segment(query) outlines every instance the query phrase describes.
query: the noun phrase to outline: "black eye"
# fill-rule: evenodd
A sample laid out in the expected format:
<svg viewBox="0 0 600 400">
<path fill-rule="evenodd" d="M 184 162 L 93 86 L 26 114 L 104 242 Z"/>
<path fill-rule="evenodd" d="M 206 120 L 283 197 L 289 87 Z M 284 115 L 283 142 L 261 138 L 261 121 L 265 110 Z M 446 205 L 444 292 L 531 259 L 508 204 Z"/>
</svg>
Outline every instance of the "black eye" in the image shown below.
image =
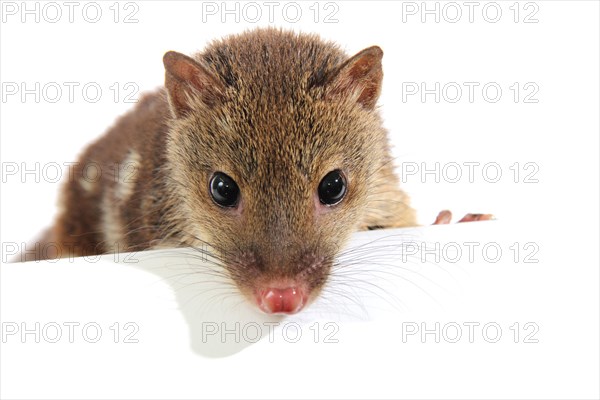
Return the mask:
<svg viewBox="0 0 600 400">
<path fill-rule="evenodd" d="M 233 207 L 237 205 L 239 194 L 239 188 L 233 179 L 227 175 L 221 172 L 216 172 L 213 176 L 210 182 L 210 192 L 212 197 L 217 204 L 223 207 Z"/>
<path fill-rule="evenodd" d="M 346 193 L 346 182 L 341 170 L 335 170 L 328 173 L 321 181 L 318 188 L 318 193 L 321 203 L 328 205 L 333 205 L 339 203 L 343 198 Z"/>
</svg>

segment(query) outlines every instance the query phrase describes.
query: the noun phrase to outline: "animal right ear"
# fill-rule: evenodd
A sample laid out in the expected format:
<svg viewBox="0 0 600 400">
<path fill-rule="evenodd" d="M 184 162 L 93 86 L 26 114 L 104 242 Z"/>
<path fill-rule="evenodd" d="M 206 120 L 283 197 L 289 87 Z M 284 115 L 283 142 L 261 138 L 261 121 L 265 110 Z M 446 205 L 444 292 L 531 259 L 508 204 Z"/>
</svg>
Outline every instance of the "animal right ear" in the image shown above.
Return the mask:
<svg viewBox="0 0 600 400">
<path fill-rule="evenodd" d="M 372 46 L 360 52 L 349 59 L 336 70 L 332 72 L 328 80 L 326 93 L 328 97 L 333 97 L 341 95 L 347 97 L 354 96 L 357 102 L 367 109 L 373 109 L 375 106 L 380 93 L 383 74 L 381 61 L 383 54 L 382 50 L 376 46 Z"/>
<path fill-rule="evenodd" d="M 165 68 L 165 85 L 168 95 L 172 113 L 176 117 L 180 117 L 187 114 L 192 108 L 194 99 L 197 98 L 207 105 L 212 106 L 219 102 L 224 91 L 224 87 L 216 77 L 198 62 L 191 58 L 182 54 L 173 51 L 169 51 L 164 55 L 163 60 Z"/>
</svg>

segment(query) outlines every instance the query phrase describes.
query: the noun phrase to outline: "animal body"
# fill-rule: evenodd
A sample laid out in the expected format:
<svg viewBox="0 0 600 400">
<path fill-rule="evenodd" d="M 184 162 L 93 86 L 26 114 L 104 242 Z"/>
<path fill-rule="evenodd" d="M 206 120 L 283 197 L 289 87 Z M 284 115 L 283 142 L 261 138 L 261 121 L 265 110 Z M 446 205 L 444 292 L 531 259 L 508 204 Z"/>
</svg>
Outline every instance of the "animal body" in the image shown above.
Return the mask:
<svg viewBox="0 0 600 400">
<path fill-rule="evenodd" d="M 386 131 L 376 105 L 382 84 L 382 50 L 374 45 L 350 57 L 335 44 L 315 36 L 273 29 L 258 29 L 212 42 L 202 52 L 189 56 L 171 51 L 164 54 L 165 87 L 144 96 L 133 110 L 119 119 L 108 132 L 83 152 L 72 177 L 63 188 L 59 216 L 42 243 L 56 243 L 54 250 L 37 258 L 73 256 L 184 246 L 212 249 L 240 291 L 266 313 L 296 313 L 317 296 L 328 277 L 334 259 L 352 233 L 360 230 L 415 226 L 416 218 L 408 197 L 399 187 Z"/>
</svg>

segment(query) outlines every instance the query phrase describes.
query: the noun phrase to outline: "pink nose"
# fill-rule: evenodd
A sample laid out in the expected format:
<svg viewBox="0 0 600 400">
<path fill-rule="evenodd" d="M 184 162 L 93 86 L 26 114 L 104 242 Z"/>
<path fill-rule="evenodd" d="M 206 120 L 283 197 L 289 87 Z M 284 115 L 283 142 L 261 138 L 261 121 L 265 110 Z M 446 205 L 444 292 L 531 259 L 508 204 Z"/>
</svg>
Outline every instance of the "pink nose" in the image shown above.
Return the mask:
<svg viewBox="0 0 600 400">
<path fill-rule="evenodd" d="M 294 314 L 302 309 L 306 302 L 306 297 L 304 291 L 296 287 L 289 287 L 287 288 L 268 288 L 258 291 L 257 302 L 259 306 L 265 313 L 274 314 Z"/>
</svg>

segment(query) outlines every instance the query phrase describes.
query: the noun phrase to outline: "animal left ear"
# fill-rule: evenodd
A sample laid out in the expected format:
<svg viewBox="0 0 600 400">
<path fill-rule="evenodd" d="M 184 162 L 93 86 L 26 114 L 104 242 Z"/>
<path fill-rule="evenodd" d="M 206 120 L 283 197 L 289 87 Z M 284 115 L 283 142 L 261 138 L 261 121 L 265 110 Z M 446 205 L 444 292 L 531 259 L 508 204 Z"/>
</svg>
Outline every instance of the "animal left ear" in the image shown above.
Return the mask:
<svg viewBox="0 0 600 400">
<path fill-rule="evenodd" d="M 192 97 L 199 96 L 203 103 L 209 106 L 213 106 L 221 100 L 221 96 L 224 90 L 223 86 L 217 78 L 203 66 L 193 59 L 187 56 L 173 51 L 169 51 L 164 55 L 163 60 L 165 68 L 165 86 L 167 90 L 170 104 L 172 112 L 175 117 L 180 117 L 190 112 L 194 103 L 190 101 Z"/>
<path fill-rule="evenodd" d="M 383 51 L 377 46 L 373 46 L 363 50 L 343 63 L 340 67 L 332 73 L 326 84 L 326 97 L 345 96 L 356 96 L 356 101 L 367 109 L 373 109 L 380 94 L 383 75 L 381 60 L 383 56 Z"/>
</svg>

